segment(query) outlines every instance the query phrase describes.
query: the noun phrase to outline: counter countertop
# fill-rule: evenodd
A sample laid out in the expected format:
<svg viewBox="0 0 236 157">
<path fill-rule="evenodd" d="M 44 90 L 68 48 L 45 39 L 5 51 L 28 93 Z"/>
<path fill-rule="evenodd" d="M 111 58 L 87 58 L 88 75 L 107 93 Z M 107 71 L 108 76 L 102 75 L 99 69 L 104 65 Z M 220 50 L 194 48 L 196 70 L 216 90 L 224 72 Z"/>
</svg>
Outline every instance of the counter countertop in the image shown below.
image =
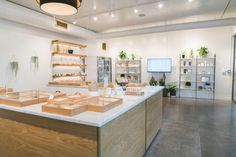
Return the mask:
<svg viewBox="0 0 236 157">
<path fill-rule="evenodd" d="M 162 87 L 159 86 L 155 87 L 144 87 L 145 94 L 142 96 L 115 96 L 118 97 L 123 98 L 123 104 L 112 109 L 106 112 L 102 113 L 93 112 L 89 111 L 84 112 L 72 117 L 53 114 L 42 112 L 41 106 L 44 104 L 38 104 L 20 108 L 2 104 L 0 104 L 0 109 L 10 110 L 13 111 L 27 114 L 39 116 L 53 119 L 66 121 L 75 123 L 88 125 L 91 126 L 100 127 L 104 125 L 123 114 L 124 113 L 138 105 L 145 100 L 155 94 L 159 92 L 164 88 Z"/>
</svg>

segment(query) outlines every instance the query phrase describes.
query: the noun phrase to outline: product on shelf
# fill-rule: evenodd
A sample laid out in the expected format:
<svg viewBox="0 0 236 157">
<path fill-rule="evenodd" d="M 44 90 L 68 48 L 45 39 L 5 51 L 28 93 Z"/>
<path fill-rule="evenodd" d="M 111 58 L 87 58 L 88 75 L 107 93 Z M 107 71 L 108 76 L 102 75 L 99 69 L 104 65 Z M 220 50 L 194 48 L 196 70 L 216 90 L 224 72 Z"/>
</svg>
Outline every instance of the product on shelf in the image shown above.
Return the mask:
<svg viewBox="0 0 236 157">
<path fill-rule="evenodd" d="M 135 95 L 139 96 L 144 95 L 144 92 L 142 91 L 142 87 L 127 87 L 126 90 L 125 94 L 128 95 Z"/>
</svg>

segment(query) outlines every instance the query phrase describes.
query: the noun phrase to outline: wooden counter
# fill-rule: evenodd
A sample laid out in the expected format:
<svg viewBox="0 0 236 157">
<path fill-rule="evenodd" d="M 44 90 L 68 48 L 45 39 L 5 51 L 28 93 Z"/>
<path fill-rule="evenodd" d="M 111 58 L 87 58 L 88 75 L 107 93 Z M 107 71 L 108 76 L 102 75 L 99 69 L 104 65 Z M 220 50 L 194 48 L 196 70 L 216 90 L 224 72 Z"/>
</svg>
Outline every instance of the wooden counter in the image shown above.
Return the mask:
<svg viewBox="0 0 236 157">
<path fill-rule="evenodd" d="M 157 93 L 111 121 L 99 127 L 80 124 L 59 120 L 33 115 L 2 109 L 0 109 L 0 156 L 7 157 L 142 157 L 148 148 L 161 127 L 162 111 L 162 91 Z"/>
</svg>

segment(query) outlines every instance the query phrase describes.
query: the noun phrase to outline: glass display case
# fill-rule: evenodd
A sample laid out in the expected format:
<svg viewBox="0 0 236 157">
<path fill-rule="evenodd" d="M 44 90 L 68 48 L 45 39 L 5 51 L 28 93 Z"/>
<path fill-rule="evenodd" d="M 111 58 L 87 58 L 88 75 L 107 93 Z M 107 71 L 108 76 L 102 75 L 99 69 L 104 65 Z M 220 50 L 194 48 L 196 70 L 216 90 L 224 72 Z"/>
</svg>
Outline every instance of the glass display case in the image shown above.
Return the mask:
<svg viewBox="0 0 236 157">
<path fill-rule="evenodd" d="M 97 57 L 97 82 L 99 83 L 103 83 L 104 81 L 104 77 L 108 77 L 108 81 L 111 82 L 112 82 L 112 59 L 108 57 Z"/>
</svg>

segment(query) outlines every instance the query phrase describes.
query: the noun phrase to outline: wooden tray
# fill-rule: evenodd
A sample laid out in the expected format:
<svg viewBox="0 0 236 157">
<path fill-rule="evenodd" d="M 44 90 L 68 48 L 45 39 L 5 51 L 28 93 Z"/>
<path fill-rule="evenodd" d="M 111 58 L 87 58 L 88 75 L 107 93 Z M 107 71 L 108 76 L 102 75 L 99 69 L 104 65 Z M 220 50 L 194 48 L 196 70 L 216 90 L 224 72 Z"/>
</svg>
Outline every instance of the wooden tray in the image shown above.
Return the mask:
<svg viewBox="0 0 236 157">
<path fill-rule="evenodd" d="M 65 96 L 65 93 L 57 92 L 50 92 L 40 91 L 33 90 L 29 91 L 15 92 L 8 93 L 5 95 L 0 95 L 0 104 L 4 104 L 12 106 L 21 107 L 27 106 L 40 103 L 47 102 L 50 96 L 51 95 L 52 95 L 57 98 L 58 97 Z"/>
<path fill-rule="evenodd" d="M 105 112 L 121 104 L 122 104 L 123 100 L 119 98 L 106 98 L 98 97 L 83 95 L 70 95 L 72 96 L 68 96 L 60 98 L 59 98 L 52 100 L 49 101 L 48 104 L 42 106 L 42 111 L 45 112 L 56 114 L 58 114 L 68 116 L 73 116 L 86 111 L 103 112 Z"/>
<path fill-rule="evenodd" d="M 13 92 L 13 89 L 11 88 L 4 88 L 0 87 L 0 95 L 1 95 L 5 94 L 9 92 Z"/>
</svg>

